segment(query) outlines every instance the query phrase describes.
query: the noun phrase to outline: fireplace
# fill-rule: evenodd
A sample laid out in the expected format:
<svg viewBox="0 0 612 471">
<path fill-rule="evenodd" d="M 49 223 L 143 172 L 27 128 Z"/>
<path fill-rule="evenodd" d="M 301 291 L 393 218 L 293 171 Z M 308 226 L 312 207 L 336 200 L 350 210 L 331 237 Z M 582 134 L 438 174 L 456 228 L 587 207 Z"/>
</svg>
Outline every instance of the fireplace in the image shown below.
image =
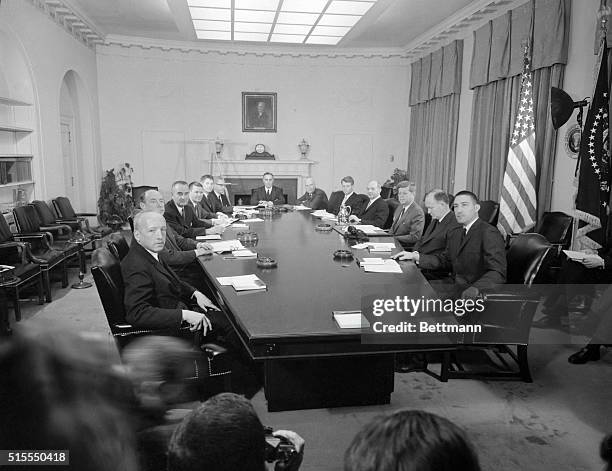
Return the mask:
<svg viewBox="0 0 612 471">
<path fill-rule="evenodd" d="M 228 188 L 230 199 L 234 205 L 254 205 L 259 203 L 250 201 L 252 190 L 263 185 L 262 178 L 246 178 L 226 177 L 225 182 L 231 184 Z M 285 203 L 295 204 L 297 197 L 297 178 L 275 178 L 274 185 L 281 188 L 285 196 Z"/>
</svg>

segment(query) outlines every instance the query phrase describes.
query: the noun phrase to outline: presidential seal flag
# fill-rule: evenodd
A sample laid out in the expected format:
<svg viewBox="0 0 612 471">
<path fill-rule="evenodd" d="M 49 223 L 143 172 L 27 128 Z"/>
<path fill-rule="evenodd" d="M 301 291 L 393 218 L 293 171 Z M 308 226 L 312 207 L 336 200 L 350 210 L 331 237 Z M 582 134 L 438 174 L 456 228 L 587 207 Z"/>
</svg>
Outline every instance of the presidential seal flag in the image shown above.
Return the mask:
<svg viewBox="0 0 612 471">
<path fill-rule="evenodd" d="M 609 102 L 606 47 L 604 43 L 600 57 L 599 71 L 592 100 L 588 111 L 580 145 L 578 166 L 579 170 L 575 213 L 578 223 L 574 246 L 576 250 L 592 249 L 596 250 L 604 246 L 610 199 L 610 181 L 609 130 L 608 106 Z"/>
<path fill-rule="evenodd" d="M 536 190 L 536 180 L 537 170 L 535 154 L 535 140 L 536 136 L 534 103 L 532 94 L 533 88 L 533 80 L 529 56 L 529 49 L 525 46 L 523 71 L 522 73 L 518 108 L 510 143 L 501 194 L 498 228 L 504 237 L 510 234 L 523 232 L 535 225 L 537 203 Z"/>
</svg>

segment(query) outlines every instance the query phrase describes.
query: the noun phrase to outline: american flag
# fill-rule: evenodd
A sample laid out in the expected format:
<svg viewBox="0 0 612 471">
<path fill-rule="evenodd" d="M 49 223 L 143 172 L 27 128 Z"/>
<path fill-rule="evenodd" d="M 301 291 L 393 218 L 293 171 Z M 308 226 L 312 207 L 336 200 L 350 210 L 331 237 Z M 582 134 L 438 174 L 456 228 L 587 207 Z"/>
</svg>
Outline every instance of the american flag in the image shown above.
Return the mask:
<svg viewBox="0 0 612 471">
<path fill-rule="evenodd" d="M 610 196 L 609 122 L 608 111 L 609 107 L 607 59 L 607 50 L 604 42 L 600 55 L 600 65 L 592 101 L 588 111 L 580 145 L 579 162 L 578 191 L 576 197 L 576 209 L 575 214 L 578 221 L 578 227 L 573 248 L 580 250 L 590 249 L 594 250 L 606 245 L 606 226 Z"/>
<path fill-rule="evenodd" d="M 504 236 L 515 233 L 524 232 L 535 224 L 537 202 L 536 191 L 536 177 L 537 171 L 535 155 L 535 116 L 532 92 L 533 80 L 528 52 L 528 48 L 525 48 L 524 65 L 521 80 L 518 111 L 514 126 L 509 149 L 501 196 L 498 228 Z"/>
</svg>

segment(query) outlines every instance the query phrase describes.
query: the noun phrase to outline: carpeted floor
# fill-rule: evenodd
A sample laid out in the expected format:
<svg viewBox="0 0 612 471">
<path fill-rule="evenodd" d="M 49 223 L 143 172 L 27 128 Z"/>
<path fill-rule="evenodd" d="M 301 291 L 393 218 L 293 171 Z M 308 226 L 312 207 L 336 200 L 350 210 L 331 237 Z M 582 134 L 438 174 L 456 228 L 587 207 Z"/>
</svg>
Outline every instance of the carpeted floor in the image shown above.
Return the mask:
<svg viewBox="0 0 612 471">
<path fill-rule="evenodd" d="M 577 345 L 568 345 L 569 336 L 558 334 L 558 343 L 551 342 L 546 331 L 532 329 L 532 343 L 529 354 L 534 383 L 457 380 L 441 383 L 423 373 L 395 374 L 395 389 L 390 406 L 356 407 L 268 413 L 263 392 L 259 391 L 252 399 L 263 423 L 275 427 L 295 430 L 306 439 L 306 454 L 301 470 L 341 470 L 344 451 L 357 431 L 374 416 L 400 408 L 423 409 L 446 417 L 465 428 L 478 449 L 483 469 L 499 471 L 512 470 L 598 470 L 603 466 L 598 456 L 599 442 L 606 432 L 611 432 L 612 353 L 598 362 L 580 366 L 567 364 L 567 357 L 585 341 L 580 338 L 574 339 Z M 56 283 L 53 303 L 38 306 L 34 303 L 24 303 L 24 320 L 14 328 L 26 330 L 29 326 L 73 332 L 104 344 L 110 358 L 119 361 L 95 287 L 84 290 L 59 290 Z"/>
</svg>

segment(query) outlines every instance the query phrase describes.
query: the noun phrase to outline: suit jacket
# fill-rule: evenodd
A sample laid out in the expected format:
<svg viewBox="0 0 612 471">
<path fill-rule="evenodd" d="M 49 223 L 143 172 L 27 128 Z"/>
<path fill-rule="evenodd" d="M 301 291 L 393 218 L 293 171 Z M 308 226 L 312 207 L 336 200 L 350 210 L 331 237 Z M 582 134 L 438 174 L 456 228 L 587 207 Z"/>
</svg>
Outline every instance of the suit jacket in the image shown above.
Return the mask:
<svg viewBox="0 0 612 471">
<path fill-rule="evenodd" d="M 463 239 L 464 227 L 460 226 L 453 229 L 448 233 L 447 241 L 445 250 L 441 253 L 429 255 L 425 254 L 420 255 L 419 266 L 424 269 L 445 270 L 451 271 L 457 288 L 462 290 L 468 287 L 473 286 L 479 289 L 490 288 L 505 282 L 507 269 L 504 239 L 497 228 L 478 218 Z"/>
<path fill-rule="evenodd" d="M 395 212 L 393 222 L 389 231 L 403 246 L 408 247 L 413 245 L 420 239 L 423 232 L 424 222 L 424 213 L 421 207 L 417 204 L 414 201 L 402 216 L 403 205 L 400 205 Z"/>
<path fill-rule="evenodd" d="M 206 228 L 213 227 L 211 223 L 196 217 L 193 206 L 190 202 L 183 207 L 183 215 L 180 214 L 176 205 L 172 199 L 165 204 L 164 217 L 168 225 L 172 227 L 180 236 L 194 238 L 199 235 L 205 235 Z"/>
<path fill-rule="evenodd" d="M 182 310 L 187 308 L 189 301 L 195 290 L 192 286 L 180 280 L 160 256 L 159 262 L 143 247 L 138 242 L 133 242 L 128 253 L 121 263 L 121 268 L 124 284 L 124 302 L 126 310 L 126 320 L 134 326 L 149 329 L 179 329 L 182 321 Z"/>
<path fill-rule="evenodd" d="M 213 192 L 213 196 L 215 197 L 217 212 L 222 212 L 228 214 L 233 213 L 233 207 L 230 203 L 226 195 L 224 194 L 218 194 L 215 192 Z"/>
<path fill-rule="evenodd" d="M 251 201 L 251 205 L 256 205 L 260 201 L 272 201 L 274 205 L 284 204 L 285 202 L 283 191 L 280 187 L 272 186 L 271 191 L 269 197 L 267 194 L 264 186 L 262 186 L 252 190 Z"/>
<path fill-rule="evenodd" d="M 195 250 L 197 246 L 197 242 L 192 239 L 185 238 L 176 233 L 173 228 L 167 224 L 166 240 L 164 248 L 159 254 L 159 257 L 165 261 L 172 269 L 179 269 L 197 260 Z"/>
<path fill-rule="evenodd" d="M 351 207 L 351 214 L 359 214 L 364 206 L 368 200 L 367 196 L 361 194 L 353 193 L 349 198 L 345 204 Z M 337 215 L 345 195 L 343 191 L 335 191 L 329 196 L 328 212 Z"/>
<path fill-rule="evenodd" d="M 434 219 L 432 221 L 427 228 L 421 239 L 414 245 L 413 250 L 417 251 L 421 254 L 437 254 L 445 251 L 447 236 L 451 230 L 462 226 L 457 221 L 453 211 L 449 211 L 441 221 Z"/>
<path fill-rule="evenodd" d="M 328 199 L 326 193 L 322 190 L 316 187 L 311 195 L 307 192 L 297 200 L 297 203 L 306 206 L 315 210 L 323 209 L 327 210 L 328 206 Z"/>
<path fill-rule="evenodd" d="M 373 225 L 382 229 L 387 220 L 389 212 L 389 207 L 386 201 L 379 197 L 368 207 L 369 200 L 364 205 L 361 210 L 357 215 L 361 220 L 361 224 Z"/>
<path fill-rule="evenodd" d="M 203 219 L 213 219 L 217 218 L 216 211 L 217 213 L 216 206 L 216 199 L 211 191 L 208 196 L 204 195 L 199 205 L 201 213 L 200 211 L 201 216 L 197 216 Z"/>
</svg>

